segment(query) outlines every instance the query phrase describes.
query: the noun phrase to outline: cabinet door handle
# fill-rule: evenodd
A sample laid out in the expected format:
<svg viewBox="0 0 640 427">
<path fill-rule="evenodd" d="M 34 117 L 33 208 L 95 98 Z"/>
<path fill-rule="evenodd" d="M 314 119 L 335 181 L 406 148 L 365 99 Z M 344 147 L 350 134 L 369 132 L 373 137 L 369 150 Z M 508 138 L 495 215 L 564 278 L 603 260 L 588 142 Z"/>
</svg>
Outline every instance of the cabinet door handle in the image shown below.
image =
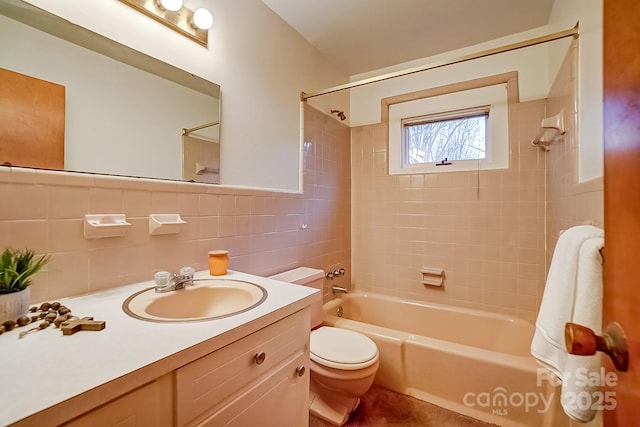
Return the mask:
<svg viewBox="0 0 640 427">
<path fill-rule="evenodd" d="M 265 352 L 261 352 L 263 351 L 260 352 L 255 354 L 255 360 L 256 364 L 260 365 L 261 364 L 265 361 L 266 357 L 266 356 Z"/>
<path fill-rule="evenodd" d="M 304 365 L 302 365 L 296 368 L 296 373 L 298 377 L 301 377 L 305 375 L 306 369 Z"/>
</svg>

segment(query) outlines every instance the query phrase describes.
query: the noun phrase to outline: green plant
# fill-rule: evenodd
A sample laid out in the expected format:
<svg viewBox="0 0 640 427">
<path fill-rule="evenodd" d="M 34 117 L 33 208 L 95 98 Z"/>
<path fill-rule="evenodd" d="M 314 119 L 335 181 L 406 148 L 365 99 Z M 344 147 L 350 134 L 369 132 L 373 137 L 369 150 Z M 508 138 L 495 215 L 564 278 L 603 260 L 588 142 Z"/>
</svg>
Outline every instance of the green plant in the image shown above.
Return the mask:
<svg viewBox="0 0 640 427">
<path fill-rule="evenodd" d="M 35 256 L 35 252 L 27 249 L 21 250 L 15 250 L 7 248 L 0 256 L 0 294 L 7 294 L 22 291 L 31 285 L 31 277 L 39 271 L 46 264 L 49 259 L 49 255 L 45 255 L 38 257 Z"/>
</svg>

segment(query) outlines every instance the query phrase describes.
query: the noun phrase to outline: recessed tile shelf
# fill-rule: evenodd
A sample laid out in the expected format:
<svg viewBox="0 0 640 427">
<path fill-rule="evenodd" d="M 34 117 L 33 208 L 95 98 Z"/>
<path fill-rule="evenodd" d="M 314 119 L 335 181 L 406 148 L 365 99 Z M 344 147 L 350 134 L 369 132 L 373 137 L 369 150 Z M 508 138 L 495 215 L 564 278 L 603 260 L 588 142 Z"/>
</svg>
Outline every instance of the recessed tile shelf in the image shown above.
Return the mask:
<svg viewBox="0 0 640 427">
<path fill-rule="evenodd" d="M 432 286 L 442 286 L 445 278 L 445 273 L 443 269 L 439 268 L 435 268 L 421 267 L 422 279 L 422 284 Z"/>
<path fill-rule="evenodd" d="M 84 229 L 84 236 L 86 239 L 90 239 L 114 237 L 123 236 L 131 225 L 130 223 L 126 222 L 126 214 L 85 214 Z"/>
<path fill-rule="evenodd" d="M 179 214 L 149 214 L 149 234 L 153 235 L 174 234 L 178 233 L 187 223 L 186 221 L 182 220 Z"/>
</svg>

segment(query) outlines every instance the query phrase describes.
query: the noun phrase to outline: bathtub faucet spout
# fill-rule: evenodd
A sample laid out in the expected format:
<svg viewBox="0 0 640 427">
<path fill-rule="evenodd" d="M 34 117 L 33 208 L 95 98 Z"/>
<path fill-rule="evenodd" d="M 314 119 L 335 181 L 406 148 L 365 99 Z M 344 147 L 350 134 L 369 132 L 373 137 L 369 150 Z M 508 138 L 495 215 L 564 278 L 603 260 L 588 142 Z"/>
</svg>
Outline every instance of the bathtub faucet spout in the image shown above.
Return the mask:
<svg viewBox="0 0 640 427">
<path fill-rule="evenodd" d="M 340 293 L 344 293 L 344 294 L 348 293 L 348 290 L 346 288 L 338 286 L 332 286 L 332 290 L 333 294 Z"/>
</svg>

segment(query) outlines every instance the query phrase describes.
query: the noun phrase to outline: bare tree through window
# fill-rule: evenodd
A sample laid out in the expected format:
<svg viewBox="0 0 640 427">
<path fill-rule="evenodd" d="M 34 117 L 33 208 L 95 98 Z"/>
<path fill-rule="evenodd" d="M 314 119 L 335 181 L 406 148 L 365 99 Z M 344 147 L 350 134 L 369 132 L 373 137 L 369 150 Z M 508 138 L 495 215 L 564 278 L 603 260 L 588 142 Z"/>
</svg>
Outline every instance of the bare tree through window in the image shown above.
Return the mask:
<svg viewBox="0 0 640 427">
<path fill-rule="evenodd" d="M 482 112 L 471 116 L 459 117 L 451 117 L 435 119 L 427 117 L 412 119 L 403 123 L 405 135 L 406 164 L 435 163 L 446 159 L 450 161 L 484 159 L 486 155 L 486 125 L 488 117 L 488 112 Z"/>
</svg>

